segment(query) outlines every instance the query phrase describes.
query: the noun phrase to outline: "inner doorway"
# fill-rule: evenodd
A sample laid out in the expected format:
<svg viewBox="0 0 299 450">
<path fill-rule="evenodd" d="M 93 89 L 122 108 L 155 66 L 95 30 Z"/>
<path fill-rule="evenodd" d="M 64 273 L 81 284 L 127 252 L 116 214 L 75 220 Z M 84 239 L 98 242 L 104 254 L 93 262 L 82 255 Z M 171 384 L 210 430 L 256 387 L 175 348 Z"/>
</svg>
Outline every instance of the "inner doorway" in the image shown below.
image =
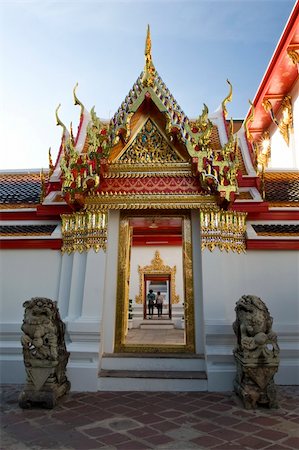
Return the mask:
<svg viewBox="0 0 299 450">
<path fill-rule="evenodd" d="M 150 314 L 147 298 L 148 293 L 152 290 L 157 297 L 158 292 L 163 297 L 162 310 L 161 318 L 162 320 L 167 318 L 171 320 L 172 316 L 171 309 L 171 304 L 170 279 L 171 275 L 148 275 L 144 274 L 144 283 L 145 289 L 143 305 L 144 315 L 145 320 L 159 317 L 156 303 L 153 310 L 153 314 Z"/>
<path fill-rule="evenodd" d="M 120 220 L 117 297 L 116 314 L 115 343 L 114 348 L 116 352 L 136 352 L 140 353 L 157 352 L 194 352 L 194 311 L 191 231 L 191 220 L 189 212 L 179 211 L 159 211 L 159 216 L 155 215 L 150 211 L 143 212 L 127 211 L 120 214 Z M 147 292 L 152 288 L 155 293 L 162 292 L 164 296 L 163 320 L 149 320 L 146 302 Z M 132 341 L 132 329 L 136 336 Z"/>
</svg>

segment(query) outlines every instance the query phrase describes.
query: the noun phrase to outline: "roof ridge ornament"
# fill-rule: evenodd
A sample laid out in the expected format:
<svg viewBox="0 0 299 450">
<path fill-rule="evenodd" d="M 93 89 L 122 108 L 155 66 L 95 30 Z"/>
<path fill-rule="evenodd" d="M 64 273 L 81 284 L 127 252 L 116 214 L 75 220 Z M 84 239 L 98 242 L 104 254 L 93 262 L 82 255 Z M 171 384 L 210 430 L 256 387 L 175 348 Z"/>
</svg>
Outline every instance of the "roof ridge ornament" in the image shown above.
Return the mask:
<svg viewBox="0 0 299 450">
<path fill-rule="evenodd" d="M 83 115 L 84 111 L 84 107 L 83 103 L 79 100 L 76 94 L 76 91 L 79 83 L 77 82 L 74 87 L 73 90 L 74 105 L 80 105 L 81 109 L 81 115 Z"/>
<path fill-rule="evenodd" d="M 145 64 L 144 71 L 142 79 L 142 84 L 147 87 L 151 87 L 154 85 L 154 81 L 156 73 L 156 70 L 152 61 L 151 48 L 151 43 L 150 26 L 148 25 L 147 29 L 147 33 L 145 45 Z"/>
<path fill-rule="evenodd" d="M 226 105 L 227 103 L 232 101 L 232 97 L 233 91 L 232 85 L 228 79 L 226 80 L 230 88 L 229 89 L 229 93 L 222 102 L 222 107 L 225 120 L 227 117 L 227 110 Z"/>
<path fill-rule="evenodd" d="M 60 119 L 58 115 L 58 110 L 59 110 L 61 106 L 60 102 L 55 111 L 56 123 L 57 126 L 61 126 L 63 129 L 63 137 L 65 132 L 66 130 L 67 132 L 67 127 L 65 125 Z"/>
<path fill-rule="evenodd" d="M 250 111 L 247 117 L 244 122 L 244 126 L 246 137 L 249 143 L 253 141 L 253 137 L 249 129 L 249 123 L 252 123 L 254 119 L 255 107 L 249 98 L 249 100 L 248 101 L 250 105 Z"/>
</svg>

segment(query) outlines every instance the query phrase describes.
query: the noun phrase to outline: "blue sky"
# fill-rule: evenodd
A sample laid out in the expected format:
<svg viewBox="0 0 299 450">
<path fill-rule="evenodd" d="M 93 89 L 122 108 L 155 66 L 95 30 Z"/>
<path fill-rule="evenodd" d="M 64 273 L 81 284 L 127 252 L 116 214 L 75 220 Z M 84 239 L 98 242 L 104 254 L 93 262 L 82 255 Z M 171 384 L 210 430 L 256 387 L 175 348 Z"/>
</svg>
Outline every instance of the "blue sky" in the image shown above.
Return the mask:
<svg viewBox="0 0 299 450">
<path fill-rule="evenodd" d="M 112 116 L 143 69 L 144 63 L 144 46 L 147 23 L 151 26 L 153 61 L 158 72 L 188 117 L 196 117 L 201 112 L 203 103 L 207 104 L 211 112 L 216 109 L 228 92 L 226 78 L 230 80 L 234 87 L 233 102 L 228 105 L 229 116 L 242 119 L 248 111 L 248 100 L 253 98 L 296 0 L 178 0 L 124 1 L 77 0 L 67 1 L 31 0 L 0 0 L 0 43 L 1 135 L 2 169 L 48 167 L 48 147 L 52 148 L 53 159 L 57 156 L 61 135 L 61 128 L 55 126 L 55 108 L 61 103 L 60 118 L 68 127 L 72 120 L 74 132 L 79 122 L 80 108 L 73 105 L 72 92 L 74 85 L 78 82 L 77 96 L 89 110 L 94 105 L 98 116 L 107 119 Z"/>
</svg>

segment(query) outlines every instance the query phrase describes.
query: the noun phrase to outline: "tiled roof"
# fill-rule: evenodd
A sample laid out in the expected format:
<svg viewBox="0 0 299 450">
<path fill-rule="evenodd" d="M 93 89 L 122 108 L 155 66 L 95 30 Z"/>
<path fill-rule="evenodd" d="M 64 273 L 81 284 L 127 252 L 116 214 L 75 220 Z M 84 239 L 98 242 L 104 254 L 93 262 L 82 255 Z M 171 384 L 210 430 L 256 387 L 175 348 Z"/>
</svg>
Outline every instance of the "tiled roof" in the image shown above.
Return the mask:
<svg viewBox="0 0 299 450">
<path fill-rule="evenodd" d="M 0 208 L 5 208 L 11 205 L 17 205 L 20 207 L 29 207 L 37 204 L 40 202 L 41 186 L 40 174 L 36 172 L 29 172 L 25 173 L 0 173 Z"/>
<path fill-rule="evenodd" d="M 255 231 L 258 235 L 267 236 L 274 235 L 280 235 L 299 236 L 299 225 L 297 224 L 253 224 L 252 226 Z"/>
<path fill-rule="evenodd" d="M 155 71 L 154 84 L 152 88 L 155 93 L 167 110 L 172 122 L 180 129 L 184 138 L 189 139 L 190 137 L 186 126 L 189 122 L 189 120 L 161 78 L 156 70 Z M 131 107 L 145 89 L 142 82 L 144 72 L 142 72 L 117 111 L 112 118 L 110 122 L 110 129 L 115 130 L 124 125 L 129 114 Z"/>
<path fill-rule="evenodd" d="M 299 172 L 265 172 L 265 200 L 272 203 L 294 203 L 299 205 Z"/>
<path fill-rule="evenodd" d="M 18 236 L 23 235 L 21 236 L 28 235 L 26 236 L 35 235 L 51 235 L 55 229 L 57 225 L 55 224 L 51 224 L 49 225 L 6 225 L 0 226 L 0 235 L 3 236 Z"/>
</svg>

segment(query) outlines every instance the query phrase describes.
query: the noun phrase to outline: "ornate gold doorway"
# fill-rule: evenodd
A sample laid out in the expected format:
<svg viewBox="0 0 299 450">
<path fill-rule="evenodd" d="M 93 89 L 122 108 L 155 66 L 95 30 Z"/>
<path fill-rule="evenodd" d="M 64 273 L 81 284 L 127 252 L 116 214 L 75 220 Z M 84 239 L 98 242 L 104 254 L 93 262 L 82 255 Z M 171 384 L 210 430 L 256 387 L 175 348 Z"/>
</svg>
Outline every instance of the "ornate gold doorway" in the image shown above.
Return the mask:
<svg viewBox="0 0 299 450">
<path fill-rule="evenodd" d="M 151 288 L 157 292 L 160 290 L 165 300 L 164 308 L 163 306 L 162 316 L 167 314 L 170 320 L 172 316 L 172 304 L 177 304 L 179 301 L 179 297 L 176 293 L 176 266 L 170 267 L 169 265 L 165 265 L 159 251 L 156 249 L 154 258 L 152 260 L 150 265 L 142 266 L 138 265 L 139 279 L 139 295 L 136 296 L 136 304 L 143 304 L 144 315 L 144 319 L 146 319 L 148 315 L 147 306 L 147 294 Z"/>
<path fill-rule="evenodd" d="M 181 303 L 182 307 L 182 327 L 178 332 L 183 338 L 174 342 L 161 339 L 158 343 L 156 337 L 157 331 L 152 331 L 153 341 L 142 340 L 132 343 L 127 337 L 131 332 L 129 328 L 132 315 L 132 301 L 129 297 L 130 287 L 130 273 L 132 242 L 138 241 L 134 233 L 135 218 L 148 220 L 153 214 L 152 212 L 136 213 L 138 212 L 121 212 L 120 220 L 117 297 L 116 312 L 115 352 L 127 352 L 150 353 L 161 352 L 170 353 L 195 352 L 194 327 L 194 310 L 191 229 L 191 220 L 189 212 L 174 211 L 170 212 L 159 212 L 159 221 L 171 223 L 175 220 L 180 223 L 181 243 L 182 287 Z M 158 319 L 162 319 L 156 328 L 158 330 L 170 325 L 172 317 L 172 305 L 178 303 L 180 297 L 176 292 L 176 266 L 165 265 L 157 249 L 151 264 L 139 267 L 139 293 L 136 297 L 136 303 L 142 310 L 143 317 L 147 322 L 140 325 L 139 329 L 149 328 L 144 325 L 154 325 L 155 320 L 149 322 L 145 305 L 146 297 L 150 284 L 157 289 L 166 286 L 163 293 L 166 298 L 164 314 Z M 167 254 L 167 246 L 164 250 Z M 152 251 L 156 250 L 153 245 Z M 153 319 L 159 318 L 154 315 Z"/>
</svg>

